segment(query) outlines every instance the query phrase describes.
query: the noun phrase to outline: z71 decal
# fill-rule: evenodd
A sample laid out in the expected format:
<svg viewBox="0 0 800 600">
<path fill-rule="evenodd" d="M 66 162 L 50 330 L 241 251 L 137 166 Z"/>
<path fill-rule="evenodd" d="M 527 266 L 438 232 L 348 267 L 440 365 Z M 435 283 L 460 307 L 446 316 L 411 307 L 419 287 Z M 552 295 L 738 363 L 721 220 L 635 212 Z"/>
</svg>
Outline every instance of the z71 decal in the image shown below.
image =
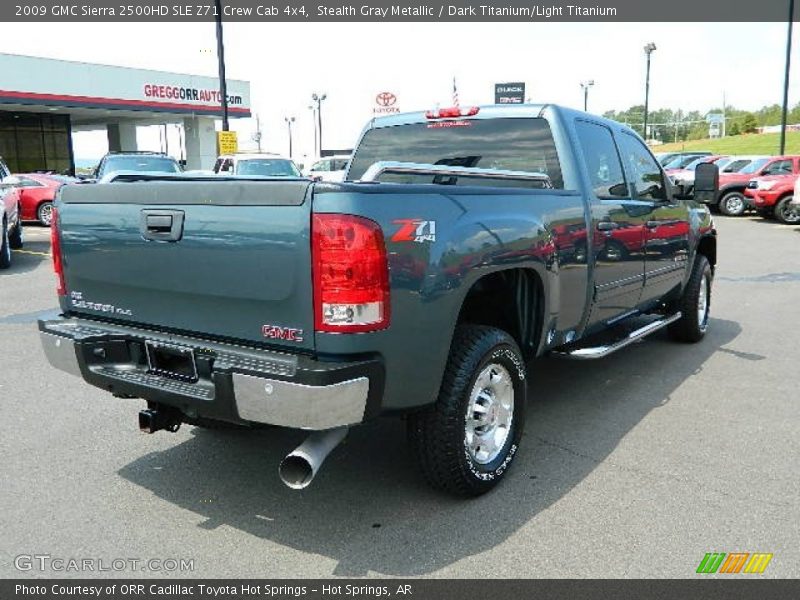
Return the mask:
<svg viewBox="0 0 800 600">
<path fill-rule="evenodd" d="M 392 222 L 400 227 L 391 238 L 391 242 L 413 242 L 422 243 L 426 241 L 435 242 L 436 230 L 436 222 L 431 220 L 413 219 L 399 219 Z"/>
</svg>

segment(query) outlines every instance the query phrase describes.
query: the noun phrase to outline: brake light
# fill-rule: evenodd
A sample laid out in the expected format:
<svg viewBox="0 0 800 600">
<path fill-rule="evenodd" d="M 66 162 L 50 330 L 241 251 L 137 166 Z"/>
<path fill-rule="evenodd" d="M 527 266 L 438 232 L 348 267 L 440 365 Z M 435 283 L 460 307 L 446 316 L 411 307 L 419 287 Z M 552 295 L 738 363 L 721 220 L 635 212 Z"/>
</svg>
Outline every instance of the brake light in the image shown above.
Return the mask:
<svg viewBox="0 0 800 600">
<path fill-rule="evenodd" d="M 53 265 L 56 276 L 57 284 L 57 294 L 60 296 L 66 296 L 66 288 L 63 269 L 63 262 L 60 241 L 60 234 L 58 226 L 58 217 L 57 210 L 54 206 L 52 210 L 51 227 L 51 252 L 53 260 Z"/>
<path fill-rule="evenodd" d="M 383 234 L 379 224 L 365 218 L 351 215 L 319 213 L 312 216 L 312 250 L 315 312 L 315 327 L 317 331 L 350 333 L 373 331 L 388 327 L 390 318 L 388 265 Z"/>
<path fill-rule="evenodd" d="M 465 108 L 455 106 L 457 107 L 442 108 L 431 111 L 427 111 L 425 115 L 427 119 L 452 118 L 465 117 L 477 115 L 480 109 L 476 106 Z"/>
</svg>

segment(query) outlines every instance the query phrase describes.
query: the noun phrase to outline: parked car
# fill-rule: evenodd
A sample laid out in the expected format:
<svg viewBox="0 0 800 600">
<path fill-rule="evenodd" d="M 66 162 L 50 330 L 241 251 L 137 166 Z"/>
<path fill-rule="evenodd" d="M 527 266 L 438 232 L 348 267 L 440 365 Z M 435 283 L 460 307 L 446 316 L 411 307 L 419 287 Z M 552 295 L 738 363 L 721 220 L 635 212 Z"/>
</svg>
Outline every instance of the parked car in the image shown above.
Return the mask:
<svg viewBox="0 0 800 600">
<path fill-rule="evenodd" d="M 13 249 L 19 249 L 23 247 L 24 239 L 19 199 L 17 191 L 20 181 L 11 174 L 4 160 L 0 156 L 0 269 L 6 269 L 11 266 Z"/>
<path fill-rule="evenodd" d="M 214 173 L 221 175 L 279 177 L 300 177 L 301 173 L 293 161 L 275 154 L 263 153 L 241 153 L 230 155 L 219 156 L 214 167 Z"/>
<path fill-rule="evenodd" d="M 702 156 L 710 156 L 712 155 L 696 154 L 687 153 L 685 154 L 681 154 L 673 158 L 667 163 L 664 166 L 665 171 L 668 175 L 678 170 L 683 169 L 698 158 Z"/>
<path fill-rule="evenodd" d="M 142 431 L 176 430 L 183 421 L 201 426 L 267 424 L 313 431 L 307 440 L 285 458 L 278 471 L 289 487 L 305 488 L 349 428 L 382 415 L 406 415 L 411 446 L 422 474 L 436 487 L 461 496 L 482 495 L 501 481 L 520 452 L 528 393 L 537 394 L 537 382 L 528 380 L 526 363 L 545 354 L 581 360 L 602 358 L 664 327 L 681 342 L 699 342 L 708 331 L 712 280 L 717 257 L 716 232 L 708 208 L 695 200 L 677 200 L 662 169 L 638 134 L 614 121 L 549 104 L 452 108 L 374 118 L 364 129 L 343 183 L 319 183 L 300 178 L 271 181 L 145 176 L 132 185 L 123 178 L 104 186 L 64 186 L 56 203 L 53 251 L 61 315 L 39 320 L 43 348 L 51 364 L 119 397 L 145 399 L 138 421 Z M 695 197 L 716 193 L 716 165 L 703 164 L 696 170 Z M 622 255 L 604 250 L 619 228 L 626 228 Z M 569 247 L 560 252 L 553 228 Z"/>
<path fill-rule="evenodd" d="M 700 164 L 707 163 L 711 163 L 716 165 L 720 171 L 732 161 L 733 157 L 721 155 L 699 156 L 689 163 L 682 169 L 676 169 L 667 172 L 670 177 L 675 184 L 684 186 L 689 191 L 693 186 L 695 171 L 696 167 Z"/>
<path fill-rule="evenodd" d="M 752 179 L 745 190 L 745 195 L 760 215 L 766 217 L 773 216 L 783 223 L 793 224 L 800 223 L 800 209 L 791 203 L 795 193 L 795 185 L 798 179 L 796 175 L 769 175 Z"/>
<path fill-rule="evenodd" d="M 337 182 L 342 181 L 351 157 L 348 155 L 336 155 L 319 160 L 314 163 L 305 171 L 305 175 L 315 180 L 324 181 Z"/>
<path fill-rule="evenodd" d="M 668 164 L 680 158 L 687 157 L 709 156 L 713 153 L 709 151 L 688 151 L 686 152 L 678 152 L 660 153 L 655 155 L 657 158 L 660 164 L 666 168 Z"/>
<path fill-rule="evenodd" d="M 103 157 L 93 172 L 92 179 L 98 181 L 115 173 L 124 171 L 129 172 L 181 173 L 181 168 L 177 160 L 163 153 L 146 151 L 127 151 L 125 152 L 110 152 Z"/>
<path fill-rule="evenodd" d="M 46 175 L 34 173 L 16 175 L 20 183 L 16 191 L 21 205 L 21 217 L 23 221 L 37 221 L 41 224 L 49 227 L 52 217 L 52 205 L 56 192 L 62 185 L 75 182 L 75 178 L 57 175 Z"/>
<path fill-rule="evenodd" d="M 749 208 L 753 208 L 752 202 L 745 195 L 745 190 L 750 180 L 761 176 L 795 174 L 800 173 L 799 156 L 775 156 L 754 158 L 751 163 L 735 173 L 721 173 L 719 183 L 719 191 L 717 197 L 712 200 L 711 208 L 716 209 L 723 214 L 731 216 L 738 216 L 742 214 Z"/>
</svg>

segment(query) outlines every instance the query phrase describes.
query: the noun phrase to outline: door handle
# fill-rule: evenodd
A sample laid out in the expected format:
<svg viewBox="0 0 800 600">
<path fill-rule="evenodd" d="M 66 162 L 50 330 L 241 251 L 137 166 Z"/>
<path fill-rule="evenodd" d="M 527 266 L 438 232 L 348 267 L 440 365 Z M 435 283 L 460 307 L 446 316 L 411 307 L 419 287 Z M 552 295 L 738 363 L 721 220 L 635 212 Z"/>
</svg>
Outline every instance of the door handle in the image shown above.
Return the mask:
<svg viewBox="0 0 800 600">
<path fill-rule="evenodd" d="M 611 221 L 601 221 L 597 223 L 597 231 L 610 231 L 618 228 L 619 224 L 615 222 Z"/>
<path fill-rule="evenodd" d="M 154 241 L 174 242 L 178 241 L 182 238 L 184 219 L 184 211 L 176 210 L 167 210 L 145 209 L 141 211 L 140 232 L 143 238 L 147 240 Z"/>
</svg>

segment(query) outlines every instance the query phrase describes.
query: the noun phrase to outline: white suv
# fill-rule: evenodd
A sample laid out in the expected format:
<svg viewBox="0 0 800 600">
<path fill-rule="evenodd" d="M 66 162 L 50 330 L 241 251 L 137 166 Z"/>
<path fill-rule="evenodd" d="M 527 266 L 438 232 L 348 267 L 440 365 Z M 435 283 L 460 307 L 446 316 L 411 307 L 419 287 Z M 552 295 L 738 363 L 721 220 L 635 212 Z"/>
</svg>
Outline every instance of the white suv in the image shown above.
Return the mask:
<svg viewBox="0 0 800 600">
<path fill-rule="evenodd" d="M 293 161 L 275 154 L 263 153 L 240 153 L 236 154 L 219 156 L 214 166 L 214 173 L 218 175 L 242 175 L 276 177 L 302 177 L 301 173 Z"/>
<path fill-rule="evenodd" d="M 346 170 L 350 160 L 350 155 L 333 155 L 319 160 L 306 170 L 305 175 L 313 179 L 317 180 L 333 182 L 339 182 L 343 181 Z"/>
</svg>

